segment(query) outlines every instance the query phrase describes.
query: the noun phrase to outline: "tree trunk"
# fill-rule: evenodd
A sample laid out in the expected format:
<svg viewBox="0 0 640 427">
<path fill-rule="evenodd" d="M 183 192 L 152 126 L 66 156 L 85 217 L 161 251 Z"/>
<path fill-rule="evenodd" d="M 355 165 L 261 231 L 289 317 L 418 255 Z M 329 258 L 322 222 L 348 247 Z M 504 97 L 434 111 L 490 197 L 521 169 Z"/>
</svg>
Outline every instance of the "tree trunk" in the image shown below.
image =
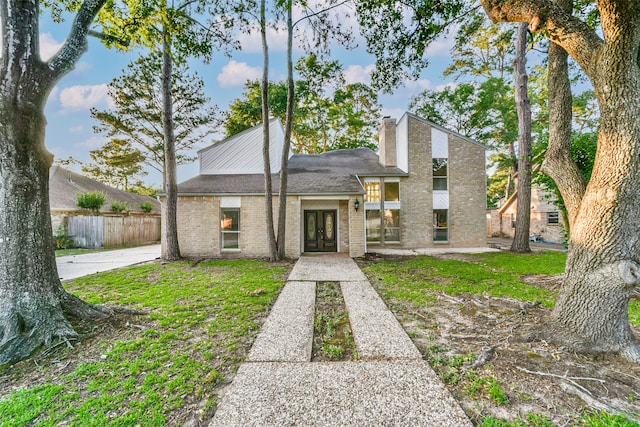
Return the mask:
<svg viewBox="0 0 640 427">
<path fill-rule="evenodd" d="M 510 167 L 509 165 L 510 172 L 507 178 L 507 181 L 505 195 L 505 202 L 512 196 L 513 178 L 517 172 L 517 157 L 515 153 L 514 144 L 513 142 L 510 142 L 508 146 L 509 154 L 511 162 Z"/>
<path fill-rule="evenodd" d="M 44 145 L 46 121 L 44 114 L 44 106 L 48 95 L 58 79 L 70 71 L 86 49 L 86 32 L 105 0 L 87 1 L 82 7 L 60 52 L 47 63 L 41 62 L 38 50 L 39 6 L 37 1 L 10 0 L 0 2 L 0 23 L 3 35 L 0 62 L 0 366 L 26 358 L 41 345 L 49 345 L 55 338 L 66 339 L 77 335 L 64 314 L 88 320 L 108 316 L 111 310 L 85 303 L 65 291 L 59 279 L 55 259 L 49 200 L 49 170 L 53 158 Z"/>
<path fill-rule="evenodd" d="M 34 350 L 42 345 L 49 345 L 54 338 L 66 339 L 77 335 L 64 314 L 86 319 L 105 317 L 111 314 L 110 310 L 85 303 L 65 292 L 58 276 L 55 258 L 49 203 L 49 170 L 53 156 L 44 148 L 44 137 L 46 122 L 43 112 L 43 104 L 33 100 L 19 102 L 2 94 L 0 109 L 0 226 L 0 366 L 29 357 Z"/>
<path fill-rule="evenodd" d="M 544 31 L 554 42 L 559 44 L 577 61 L 593 83 L 601 113 L 597 152 L 591 178 L 581 198 L 579 188 L 565 180 L 555 181 L 563 194 L 569 194 L 579 201 L 572 225 L 565 277 L 562 288 L 552 314 L 553 327 L 547 333 L 547 337 L 577 351 L 588 352 L 616 352 L 633 361 L 640 362 L 640 348 L 628 322 L 628 303 L 640 281 L 640 162 L 640 69 L 638 62 L 638 49 L 640 45 L 640 22 L 637 18 L 637 3 L 627 5 L 611 0 L 601 0 L 597 4 L 600 15 L 601 32 L 597 33 L 583 21 L 573 16 L 565 9 L 537 0 L 510 1 L 506 0 L 480 0 L 489 15 L 495 21 L 528 22 L 532 31 Z"/>
<path fill-rule="evenodd" d="M 292 14 L 293 0 L 287 0 L 287 28 L 288 32 L 287 45 L 287 84 L 288 90 L 284 142 L 282 151 L 280 177 L 279 196 L 278 223 L 277 250 L 277 255 L 278 259 L 284 259 L 286 255 L 286 216 L 287 194 L 288 170 L 288 161 L 291 142 L 295 96 L 295 90 L 293 76 L 293 62 L 292 58 L 293 30 Z"/>
<path fill-rule="evenodd" d="M 587 183 L 585 178 L 579 169 L 571 154 L 572 110 L 572 98 L 568 65 L 568 54 L 563 48 L 555 43 L 550 42 L 548 53 L 548 97 L 549 119 L 549 140 L 542 167 L 543 172 L 553 178 L 556 183 L 566 207 L 566 214 L 564 220 L 567 234 L 568 234 L 585 191 Z M 571 13 L 573 0 L 557 0 L 555 3 Z"/>
<path fill-rule="evenodd" d="M 528 78 L 526 68 L 526 50 L 528 27 L 527 23 L 520 23 L 516 45 L 516 56 L 514 70 L 514 79 L 519 128 L 518 139 L 518 170 L 517 193 L 517 206 L 516 227 L 513 241 L 511 247 L 511 252 L 524 253 L 531 251 L 529 244 L 531 205 L 531 177 L 532 173 L 531 166 L 532 151 L 531 140 L 531 111 L 528 93 Z"/>
<path fill-rule="evenodd" d="M 629 53 L 613 47 L 602 53 L 603 60 L 594 84 L 601 109 L 601 124 L 598 137 L 598 150 L 591 178 L 573 223 L 571 234 L 565 281 L 553 313 L 553 320 L 560 327 L 562 341 L 579 351 L 598 352 L 617 352 L 632 360 L 640 362 L 640 349 L 628 323 L 628 303 L 640 279 L 640 224 L 638 220 L 640 213 L 640 114 L 640 70 L 635 62 L 624 67 L 620 57 Z"/>
<path fill-rule="evenodd" d="M 276 261 L 278 257 L 277 243 L 274 229 L 273 200 L 272 181 L 270 163 L 270 141 L 269 128 L 270 124 L 269 115 L 269 100 L 268 93 L 269 81 L 268 77 L 269 63 L 269 55 L 266 34 L 266 0 L 261 0 L 260 11 L 260 23 L 263 54 L 262 98 L 263 138 L 263 155 L 264 169 L 265 191 L 265 212 L 267 231 L 267 236 L 270 260 Z"/>
<path fill-rule="evenodd" d="M 166 202 L 165 205 L 164 244 L 164 250 L 163 259 L 170 261 L 181 259 L 178 240 L 177 225 L 177 174 L 173 112 L 172 75 L 172 60 L 167 31 L 163 28 L 163 37 L 162 54 L 163 62 L 162 79 L 163 113 L 162 117 L 164 137 L 165 167 L 164 166 Z"/>
</svg>

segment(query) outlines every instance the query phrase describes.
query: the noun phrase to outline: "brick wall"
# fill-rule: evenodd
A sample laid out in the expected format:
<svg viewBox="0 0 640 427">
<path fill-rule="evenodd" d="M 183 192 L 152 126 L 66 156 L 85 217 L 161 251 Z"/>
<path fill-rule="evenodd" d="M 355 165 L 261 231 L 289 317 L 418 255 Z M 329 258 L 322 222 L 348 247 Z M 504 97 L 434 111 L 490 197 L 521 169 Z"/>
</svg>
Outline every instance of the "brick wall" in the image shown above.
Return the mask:
<svg viewBox="0 0 640 427">
<path fill-rule="evenodd" d="M 533 186 L 531 196 L 531 205 L 530 232 L 542 235 L 543 241 L 561 243 L 566 240 L 563 222 L 562 214 L 552 202 L 554 196 L 537 186 Z M 502 237 L 513 238 L 515 231 L 511 224 L 512 214 L 517 217 L 517 198 L 505 209 L 501 216 L 498 208 L 492 209 L 488 212 L 491 214 L 490 229 L 489 227 L 486 234 L 496 237 Z M 558 212 L 559 216 L 558 220 L 558 224 L 548 224 L 547 218 L 549 212 Z"/>
<path fill-rule="evenodd" d="M 349 253 L 350 257 L 362 257 L 365 253 L 365 211 L 362 196 L 351 196 L 347 203 L 348 230 L 344 233 L 348 232 L 349 240 L 349 246 L 343 251 Z M 360 209 L 356 212 L 354 208 L 354 203 L 356 198 L 358 198 L 360 202 Z"/>
<path fill-rule="evenodd" d="M 433 204 L 432 193 L 431 129 L 429 125 L 410 116 L 408 120 L 409 168 L 409 177 L 401 179 L 400 188 L 401 210 L 400 214 L 401 232 L 401 246 L 407 248 L 416 248 L 433 246 L 432 237 L 432 208 Z"/>
<path fill-rule="evenodd" d="M 485 148 L 453 135 L 449 135 L 449 192 L 450 196 L 449 227 L 449 242 L 451 246 L 460 247 L 474 247 L 486 245 L 486 184 L 485 159 Z"/>
<path fill-rule="evenodd" d="M 219 254 L 220 227 L 219 220 L 219 213 L 220 209 L 219 198 L 208 196 L 198 196 L 194 197 L 178 197 L 177 216 L 178 238 L 181 255 L 188 258 L 200 258 L 213 257 Z M 166 223 L 164 219 L 166 215 L 164 199 L 162 199 L 162 253 L 165 254 L 164 227 Z"/>
<path fill-rule="evenodd" d="M 433 221 L 432 217 L 433 203 L 432 187 L 433 187 L 431 144 L 431 127 L 428 123 L 412 117 L 408 118 L 409 169 L 410 177 L 401 178 L 401 246 L 407 248 L 434 247 L 432 246 L 470 247 L 486 245 L 486 202 L 485 151 L 483 147 L 451 134 L 448 135 L 449 157 L 448 173 L 449 177 L 449 243 L 433 243 Z"/>
<path fill-rule="evenodd" d="M 258 196 L 247 196 L 241 197 L 240 218 L 240 250 L 220 250 L 220 198 L 215 196 L 180 196 L 178 200 L 178 236 L 181 254 L 188 258 L 205 258 L 223 256 L 264 257 L 270 256 L 267 237 L 264 197 Z M 285 252 L 287 257 L 297 258 L 300 254 L 300 202 L 298 196 L 288 197 L 287 210 L 287 226 Z M 278 198 L 274 197 L 274 225 L 277 234 L 277 218 Z M 163 218 L 165 213 L 163 204 Z"/>
</svg>

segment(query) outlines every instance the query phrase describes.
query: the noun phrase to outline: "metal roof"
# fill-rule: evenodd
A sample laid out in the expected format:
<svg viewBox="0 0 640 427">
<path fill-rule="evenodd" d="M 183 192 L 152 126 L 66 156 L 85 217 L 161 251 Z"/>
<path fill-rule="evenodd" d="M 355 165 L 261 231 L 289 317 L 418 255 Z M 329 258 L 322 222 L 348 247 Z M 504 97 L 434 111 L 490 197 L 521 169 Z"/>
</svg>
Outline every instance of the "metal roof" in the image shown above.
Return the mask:
<svg viewBox="0 0 640 427">
<path fill-rule="evenodd" d="M 262 149 L 263 145 L 263 126 L 260 124 L 198 151 L 200 167 L 200 174 L 226 175 L 251 174 L 262 173 L 264 168 Z M 272 118 L 269 122 L 270 144 L 270 163 L 272 172 L 280 172 L 281 156 L 284 139 L 284 130 L 279 118 Z"/>
</svg>

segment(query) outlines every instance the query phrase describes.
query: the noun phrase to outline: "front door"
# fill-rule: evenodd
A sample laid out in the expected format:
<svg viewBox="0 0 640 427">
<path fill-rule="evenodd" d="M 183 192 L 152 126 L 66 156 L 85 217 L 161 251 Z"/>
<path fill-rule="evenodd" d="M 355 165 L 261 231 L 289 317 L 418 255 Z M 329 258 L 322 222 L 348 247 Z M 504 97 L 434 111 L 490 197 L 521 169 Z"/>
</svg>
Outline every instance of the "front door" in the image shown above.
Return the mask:
<svg viewBox="0 0 640 427">
<path fill-rule="evenodd" d="M 336 210 L 305 210 L 304 213 L 304 252 L 337 252 L 336 227 Z"/>
</svg>

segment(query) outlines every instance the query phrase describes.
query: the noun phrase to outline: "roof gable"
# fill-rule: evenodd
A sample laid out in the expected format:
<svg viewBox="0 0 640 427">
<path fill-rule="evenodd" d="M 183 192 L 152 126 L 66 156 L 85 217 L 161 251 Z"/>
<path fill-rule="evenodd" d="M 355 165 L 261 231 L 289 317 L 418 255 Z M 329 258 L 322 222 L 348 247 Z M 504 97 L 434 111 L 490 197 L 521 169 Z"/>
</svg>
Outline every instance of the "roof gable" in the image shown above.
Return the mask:
<svg viewBox="0 0 640 427">
<path fill-rule="evenodd" d="M 448 129 L 429 120 L 416 115 L 410 112 L 405 112 L 401 120 L 406 116 L 413 119 L 423 122 L 438 130 L 455 136 L 463 140 L 471 143 L 481 147 L 488 151 L 489 147 L 473 139 L 463 135 L 455 131 Z"/>
<path fill-rule="evenodd" d="M 259 124 L 253 127 L 203 149 L 198 152 L 201 175 L 225 175 L 248 174 L 258 174 L 264 172 L 263 150 L 263 125 Z M 275 173 L 279 172 L 281 167 L 281 155 L 284 143 L 284 130 L 279 118 L 272 118 L 269 122 L 270 144 L 270 159 L 271 171 Z"/>
</svg>

